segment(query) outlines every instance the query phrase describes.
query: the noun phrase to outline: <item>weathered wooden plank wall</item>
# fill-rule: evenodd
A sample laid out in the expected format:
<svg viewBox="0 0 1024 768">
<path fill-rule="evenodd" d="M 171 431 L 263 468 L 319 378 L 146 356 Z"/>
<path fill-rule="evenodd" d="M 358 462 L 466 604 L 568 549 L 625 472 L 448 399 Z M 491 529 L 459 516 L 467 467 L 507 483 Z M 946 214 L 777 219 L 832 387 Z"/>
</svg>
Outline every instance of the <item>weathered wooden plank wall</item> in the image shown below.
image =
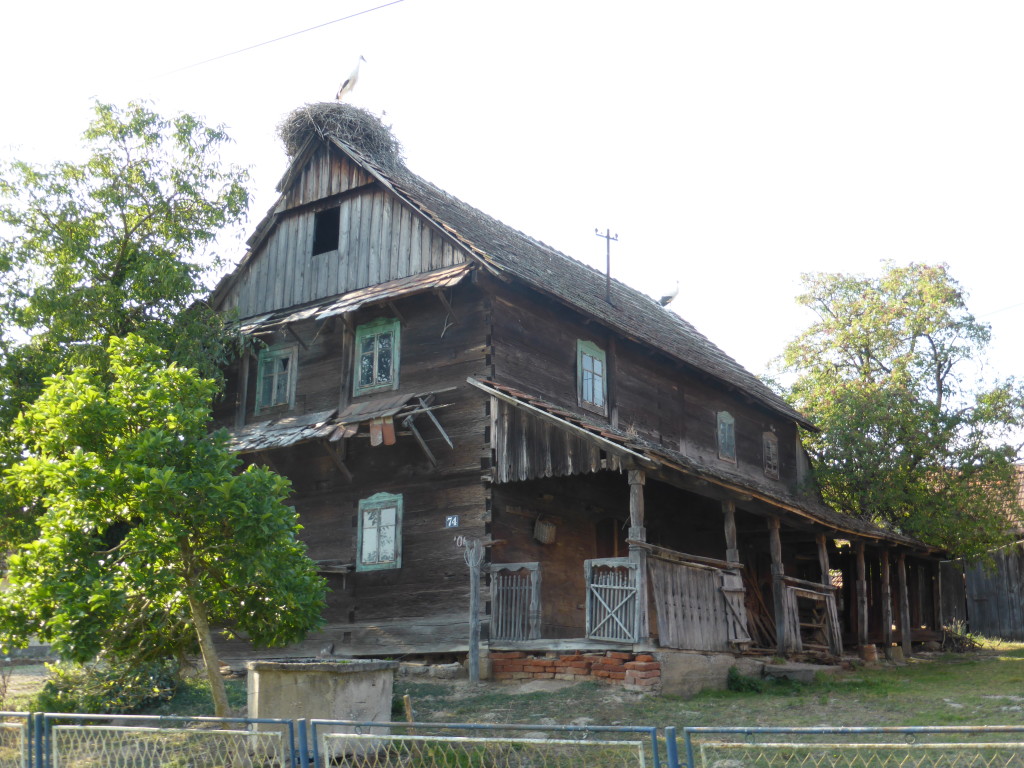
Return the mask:
<svg viewBox="0 0 1024 768">
<path fill-rule="evenodd" d="M 495 417 L 495 481 L 501 483 L 549 477 L 597 472 L 602 469 L 603 453 L 594 442 L 573 434 L 542 418 L 497 398 L 493 398 L 491 407 Z"/>
<path fill-rule="evenodd" d="M 493 338 L 495 379 L 501 383 L 544 398 L 589 419 L 601 419 L 579 407 L 576 386 L 576 340 L 591 341 L 607 353 L 609 412 L 607 423 L 623 430 L 635 430 L 639 436 L 712 466 L 719 465 L 733 473 L 747 476 L 761 485 L 793 493 L 797 483 L 796 426 L 750 404 L 739 402 L 730 392 L 681 365 L 651 354 L 649 350 L 623 339 L 612 340 L 609 332 L 580 314 L 558 304 L 542 301 L 534 294 L 494 283 Z M 727 409 L 736 420 L 737 464 L 722 462 L 718 459 L 716 413 Z M 778 439 L 780 479 L 765 476 L 762 438 L 764 431 L 774 431 Z"/>
<path fill-rule="evenodd" d="M 965 570 L 967 620 L 971 632 L 986 636 L 1018 641 L 1024 640 L 1024 543 L 1018 543 L 1012 546 L 1004 548 L 994 554 L 994 568 L 986 568 L 983 563 L 966 564 Z M 945 595 L 945 580 L 943 586 Z"/>
<path fill-rule="evenodd" d="M 722 584 L 721 572 L 668 561 L 652 556 L 648 562 L 658 619 L 659 644 L 664 647 L 692 650 L 730 651 L 728 608 L 721 590 Z"/>
<path fill-rule="evenodd" d="M 482 461 L 489 459 L 487 396 L 465 383 L 468 376 L 480 377 L 489 374 L 486 345 L 488 309 L 486 300 L 468 280 L 453 289 L 448 298 L 457 317 L 434 295 L 422 294 L 399 300 L 396 305 L 403 316 L 399 378 L 400 392 L 416 393 L 452 389 L 438 394 L 436 416 L 455 445 L 451 449 L 433 426 L 420 419 L 422 435 L 439 463 L 433 467 L 412 436 L 397 425 L 397 443 L 372 447 L 365 433 L 346 439 L 344 461 L 352 476 L 351 482 L 340 472 L 323 444 L 305 443 L 257 457 L 293 481 L 292 505 L 297 509 L 310 556 L 316 560 L 355 563 L 358 532 L 358 501 L 381 491 L 403 495 L 402 565 L 399 569 L 328 575 L 331 588 L 324 629 L 300 644 L 271 654 L 314 655 L 324 646 L 333 645 L 335 654 L 450 652 L 467 648 L 469 578 L 462 551 L 453 543 L 456 534 L 485 538 L 488 532 L 487 488 L 480 482 Z M 350 399 L 351 379 L 341 371 L 351 371 L 352 332 L 344 322 L 309 320 L 278 331 L 266 341 L 298 345 L 295 409 L 283 407 L 253 416 L 256 365 L 249 365 L 247 423 L 291 414 L 329 410 Z M 391 311 L 378 306 L 364 310 L 352 319 L 354 326 Z M 458 517 L 457 528 L 445 527 L 448 516 Z M 232 420 L 228 409 L 220 409 L 222 423 Z M 229 391 L 225 401 L 232 402 L 236 391 Z M 238 388 L 237 377 L 231 376 L 231 387 Z"/>
<path fill-rule="evenodd" d="M 299 305 L 376 284 L 464 262 L 465 253 L 392 194 L 356 168 L 338 152 L 320 151 L 309 160 L 298 182 L 278 210 L 277 225 L 257 247 L 222 302 L 223 309 L 236 309 L 239 317 L 248 317 L 272 310 Z M 340 209 L 338 249 L 313 256 L 314 221 L 317 210 L 337 205 Z M 338 197 L 312 205 L 330 194 Z"/>
</svg>

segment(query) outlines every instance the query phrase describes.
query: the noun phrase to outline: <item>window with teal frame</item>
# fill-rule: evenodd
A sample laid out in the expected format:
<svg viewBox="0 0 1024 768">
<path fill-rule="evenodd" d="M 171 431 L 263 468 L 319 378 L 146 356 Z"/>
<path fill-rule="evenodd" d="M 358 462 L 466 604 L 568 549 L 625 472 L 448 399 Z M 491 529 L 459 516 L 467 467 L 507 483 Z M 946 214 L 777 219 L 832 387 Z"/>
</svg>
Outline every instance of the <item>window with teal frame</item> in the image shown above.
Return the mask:
<svg viewBox="0 0 1024 768">
<path fill-rule="evenodd" d="M 383 318 L 360 326 L 356 329 L 354 385 L 352 394 L 359 395 L 381 390 L 392 390 L 398 387 L 399 354 L 400 344 L 400 323 L 397 319 Z"/>
<path fill-rule="evenodd" d="M 282 347 L 272 347 L 261 351 L 258 358 L 255 413 L 281 406 L 294 407 L 296 375 L 297 349 L 295 345 Z"/>
<path fill-rule="evenodd" d="M 780 475 L 779 466 L 778 439 L 774 433 L 765 431 L 763 435 L 764 472 L 767 477 L 778 479 Z"/>
<path fill-rule="evenodd" d="M 735 419 L 731 414 L 725 411 L 722 411 L 717 413 L 717 431 L 718 455 L 721 460 L 736 463 Z"/>
<path fill-rule="evenodd" d="M 581 340 L 577 340 L 577 378 L 579 403 L 581 407 L 602 414 L 607 414 L 607 375 L 606 356 L 604 351 L 592 342 Z"/>
<path fill-rule="evenodd" d="M 402 495 L 379 493 L 359 501 L 357 571 L 365 571 L 401 568 L 401 534 L 403 503 Z"/>
</svg>

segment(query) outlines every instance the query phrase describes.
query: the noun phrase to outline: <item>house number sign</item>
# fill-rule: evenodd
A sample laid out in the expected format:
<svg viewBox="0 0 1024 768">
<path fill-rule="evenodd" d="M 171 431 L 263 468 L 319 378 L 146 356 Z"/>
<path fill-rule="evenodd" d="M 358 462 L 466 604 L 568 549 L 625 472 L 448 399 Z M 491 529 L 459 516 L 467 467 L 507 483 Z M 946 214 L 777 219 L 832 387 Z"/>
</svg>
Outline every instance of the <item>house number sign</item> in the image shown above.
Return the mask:
<svg viewBox="0 0 1024 768">
<path fill-rule="evenodd" d="M 459 515 L 447 515 L 445 521 L 445 528 L 457 528 L 459 525 Z"/>
</svg>

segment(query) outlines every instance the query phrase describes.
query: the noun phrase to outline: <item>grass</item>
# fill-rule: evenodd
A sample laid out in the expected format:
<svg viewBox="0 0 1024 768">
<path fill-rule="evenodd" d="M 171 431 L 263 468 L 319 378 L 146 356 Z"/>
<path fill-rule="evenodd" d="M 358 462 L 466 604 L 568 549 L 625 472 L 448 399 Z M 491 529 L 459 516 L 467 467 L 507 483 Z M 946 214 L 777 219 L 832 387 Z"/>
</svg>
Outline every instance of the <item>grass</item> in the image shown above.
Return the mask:
<svg viewBox="0 0 1024 768">
<path fill-rule="evenodd" d="M 706 691 L 693 698 L 637 696 L 604 684 L 586 683 L 559 690 L 510 695 L 504 686 L 483 686 L 476 691 L 463 684 L 396 682 L 396 695 L 410 694 L 417 720 L 460 722 L 683 726 L 802 726 L 1024 725 L 1024 644 L 986 643 L 981 653 L 949 654 L 913 660 L 902 666 L 863 667 L 805 684 L 787 681 L 765 681 L 761 691 Z"/>
<path fill-rule="evenodd" d="M 394 719 L 403 720 L 402 695 L 409 694 L 417 721 L 488 723 L 510 723 L 684 726 L 947 725 L 1024 725 L 1024 644 L 986 642 L 981 652 L 938 655 L 909 661 L 906 665 L 857 668 L 807 684 L 784 681 L 764 681 L 760 691 L 706 691 L 691 699 L 666 696 L 640 696 L 609 685 L 589 681 L 556 690 L 530 690 L 540 686 L 471 685 L 464 681 L 418 681 L 401 678 L 396 679 Z M 148 709 L 144 714 L 194 716 L 213 714 L 207 681 L 197 676 L 186 680 L 173 699 Z M 240 710 L 246 705 L 245 680 L 227 680 L 230 704 Z M 4 706 L 12 710 L 26 708 L 29 693 L 24 685 L 15 685 Z"/>
</svg>

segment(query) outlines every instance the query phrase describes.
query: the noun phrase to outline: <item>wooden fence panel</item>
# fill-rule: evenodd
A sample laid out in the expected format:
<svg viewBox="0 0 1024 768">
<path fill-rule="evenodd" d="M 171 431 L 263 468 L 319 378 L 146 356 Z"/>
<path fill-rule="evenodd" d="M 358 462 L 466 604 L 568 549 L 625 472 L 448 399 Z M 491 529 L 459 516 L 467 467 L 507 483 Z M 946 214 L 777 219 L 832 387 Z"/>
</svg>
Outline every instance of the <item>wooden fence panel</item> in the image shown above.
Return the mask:
<svg viewBox="0 0 1024 768">
<path fill-rule="evenodd" d="M 1024 544 L 1018 543 L 994 553 L 994 567 L 986 567 L 986 563 L 970 563 L 965 566 L 966 606 L 968 626 L 971 632 L 985 636 L 1017 641 L 1024 640 Z M 944 579 L 944 597 L 946 583 Z"/>
</svg>

